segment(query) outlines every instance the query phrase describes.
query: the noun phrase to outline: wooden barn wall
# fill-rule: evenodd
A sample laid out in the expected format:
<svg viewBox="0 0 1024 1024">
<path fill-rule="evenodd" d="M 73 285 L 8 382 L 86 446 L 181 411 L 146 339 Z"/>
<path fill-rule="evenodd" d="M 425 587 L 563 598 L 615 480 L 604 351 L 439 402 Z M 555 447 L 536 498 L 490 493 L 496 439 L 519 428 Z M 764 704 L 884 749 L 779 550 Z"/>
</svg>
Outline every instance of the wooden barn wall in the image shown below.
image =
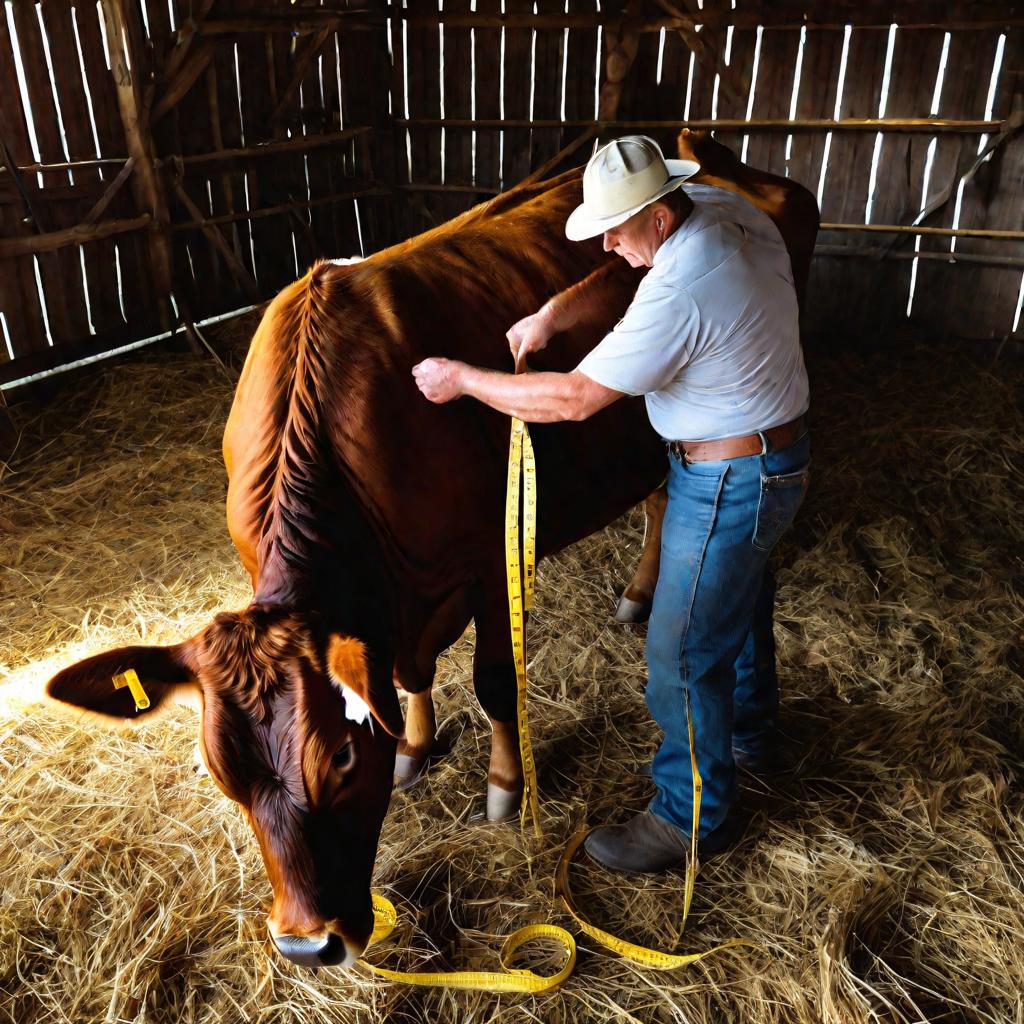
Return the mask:
<svg viewBox="0 0 1024 1024">
<path fill-rule="evenodd" d="M 625 0 L 572 0 L 536 6 L 541 15 L 620 14 L 639 11 L 649 19 L 688 11 L 700 27 L 700 38 L 726 69 L 695 53 L 677 28 L 639 31 L 635 58 L 625 80 L 614 126 L 604 129 L 601 140 L 626 132 L 632 122 L 671 151 L 679 127 L 688 122 L 876 118 L 1002 121 L 1024 100 L 1024 36 L 1019 5 L 776 2 L 756 5 L 739 0 L 627 5 Z M 951 185 L 951 199 L 924 222 L 929 228 L 990 229 L 1020 232 L 1024 229 L 1024 134 L 1002 144 L 960 190 L 956 186 L 992 133 L 962 131 L 832 130 L 794 126 L 794 131 L 717 128 L 716 137 L 759 168 L 802 182 L 820 198 L 822 223 L 845 226 L 820 232 L 805 318 L 808 330 L 854 334 L 879 330 L 908 316 L 941 332 L 996 338 L 1024 329 L 1018 313 L 1024 269 L 1024 240 L 851 231 L 850 225 L 910 225 L 927 201 Z M 522 179 L 583 134 L 598 115 L 597 86 L 606 76 L 601 27 L 471 27 L 455 14 L 523 16 L 535 10 L 532 0 L 462 0 L 439 0 L 406 0 L 391 5 L 394 149 L 402 202 L 381 199 L 394 209 L 394 240 L 421 232 Z M 589 141 L 550 171 L 584 162 L 594 148 Z M 984 262 L 950 263 L 950 251 Z M 479 127 L 453 125 L 475 118 Z M 874 163 L 874 199 L 868 205 Z"/>
<path fill-rule="evenodd" d="M 343 19 L 348 0 L 332 0 L 333 21 L 318 2 L 285 5 L 253 0 L 102 0 L 107 7 L 121 5 L 143 132 L 150 136 L 156 178 L 167 221 L 55 246 L 47 251 L 9 253 L 6 241 L 53 234 L 84 223 L 121 229 L 154 210 L 135 180 L 128 180 L 110 196 L 130 150 L 119 103 L 117 62 L 100 5 L 93 0 L 12 0 L 0 19 L 0 383 L 159 333 L 183 319 L 196 321 L 270 297 L 317 258 L 360 254 L 367 233 L 383 234 L 375 207 L 361 224 L 359 206 L 374 189 L 369 129 L 386 118 L 387 51 L 384 22 L 350 31 Z M 152 247 L 163 244 L 171 252 L 175 306 L 169 306 Z"/>
<path fill-rule="evenodd" d="M 683 0 L 304 0 L 101 0 L 124 12 L 126 44 L 135 63 L 126 89 L 96 0 L 11 0 L 0 25 L 0 383 L 266 298 L 319 258 L 373 251 L 426 230 L 517 182 L 585 162 L 597 142 L 636 128 L 672 148 L 680 125 L 718 125 L 715 135 L 752 165 L 804 182 L 821 200 L 823 229 L 804 314 L 811 330 L 869 333 L 910 317 L 945 332 L 985 338 L 1019 332 L 1024 246 L 1020 239 L 868 232 L 856 225 L 909 225 L 925 203 L 948 188 L 950 198 L 925 221 L 929 229 L 981 229 L 1023 234 L 1024 135 L 1011 136 L 959 186 L 1002 121 L 1024 105 L 1024 32 L 1021 5 L 854 2 Z M 989 129 L 903 131 L 821 126 L 820 120 L 880 117 L 990 122 Z M 125 95 L 133 96 L 152 159 L 154 198 L 139 170 L 121 175 L 131 148 L 125 130 Z M 160 253 L 170 260 L 176 309 L 168 308 Z M 626 73 L 620 88 L 608 78 L 609 47 Z M 35 253 L 33 235 L 54 240 Z M 87 222 L 85 234 L 58 234 Z"/>
</svg>

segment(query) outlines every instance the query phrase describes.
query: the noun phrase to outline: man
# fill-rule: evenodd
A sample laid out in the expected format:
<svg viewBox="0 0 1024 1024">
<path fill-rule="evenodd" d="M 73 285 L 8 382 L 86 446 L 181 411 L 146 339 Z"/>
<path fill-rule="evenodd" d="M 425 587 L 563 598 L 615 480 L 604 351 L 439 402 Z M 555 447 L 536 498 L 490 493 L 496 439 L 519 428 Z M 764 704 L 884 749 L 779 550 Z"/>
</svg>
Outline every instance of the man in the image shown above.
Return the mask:
<svg viewBox="0 0 1024 1024">
<path fill-rule="evenodd" d="M 809 443 L 804 419 L 809 387 L 799 342 L 797 302 L 788 252 L 773 222 L 739 195 L 708 186 L 679 187 L 700 168 L 690 161 L 666 161 L 652 139 L 628 135 L 597 150 L 584 171 L 584 201 L 567 219 L 566 236 L 575 241 L 603 234 L 604 248 L 649 269 L 622 320 L 570 373 L 505 374 L 442 359 L 427 359 L 412 370 L 420 388 L 430 401 L 445 402 L 466 394 L 531 423 L 585 418 L 624 395 L 644 395 L 652 425 L 669 444 L 668 502 L 663 525 L 660 572 L 646 639 L 647 705 L 665 736 L 650 769 L 658 792 L 647 809 L 623 825 L 598 827 L 586 841 L 590 856 L 612 870 L 648 873 L 684 865 L 687 856 L 693 804 L 686 699 L 689 694 L 698 767 L 703 779 L 698 848 L 702 858 L 726 848 L 739 834 L 734 814 L 737 761 L 755 770 L 768 767 L 777 754 L 777 692 L 772 631 L 773 584 L 765 569 L 770 550 L 789 526 L 806 492 Z M 519 371 L 526 356 L 573 323 L 584 283 L 562 293 L 507 332 Z"/>
</svg>

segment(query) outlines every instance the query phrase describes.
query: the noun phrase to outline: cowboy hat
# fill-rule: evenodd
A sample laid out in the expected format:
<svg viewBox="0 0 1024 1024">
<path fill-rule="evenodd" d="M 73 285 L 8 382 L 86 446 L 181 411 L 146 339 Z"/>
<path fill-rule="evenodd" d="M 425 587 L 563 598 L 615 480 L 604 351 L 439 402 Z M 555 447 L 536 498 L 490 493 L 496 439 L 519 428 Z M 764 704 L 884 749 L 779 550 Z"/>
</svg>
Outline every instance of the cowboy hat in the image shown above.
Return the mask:
<svg viewBox="0 0 1024 1024">
<path fill-rule="evenodd" d="M 656 142 L 647 136 L 631 135 L 614 140 L 597 150 L 588 162 L 583 175 L 583 203 L 572 212 L 567 220 L 565 230 L 567 238 L 576 241 L 593 237 L 619 225 L 647 206 L 678 187 L 700 170 L 700 165 L 690 160 L 666 160 Z"/>
</svg>

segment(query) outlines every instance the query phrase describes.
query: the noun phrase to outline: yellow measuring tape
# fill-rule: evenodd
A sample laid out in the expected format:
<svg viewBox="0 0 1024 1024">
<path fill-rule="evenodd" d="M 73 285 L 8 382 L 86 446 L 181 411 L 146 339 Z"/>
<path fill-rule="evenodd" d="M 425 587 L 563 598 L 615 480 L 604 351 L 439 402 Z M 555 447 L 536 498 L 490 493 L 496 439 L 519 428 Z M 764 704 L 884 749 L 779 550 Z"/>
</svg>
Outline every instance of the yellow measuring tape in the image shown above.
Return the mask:
<svg viewBox="0 0 1024 1024">
<path fill-rule="evenodd" d="M 541 837 L 536 771 L 527 718 L 526 615 L 532 605 L 536 560 L 536 462 L 528 428 L 522 420 L 513 417 L 511 426 L 505 518 L 505 546 L 511 637 L 517 682 L 517 718 L 524 787 L 520 816 L 523 828 L 531 817 L 535 836 Z M 360 962 L 375 974 L 408 985 L 505 992 L 539 993 L 555 988 L 569 977 L 576 963 L 576 943 L 571 933 L 555 925 L 536 924 L 523 927 L 506 938 L 500 957 L 504 972 L 399 972 Z M 574 920 L 587 935 L 629 960 L 648 969 L 670 970 L 689 965 L 728 947 L 755 944 L 733 939 L 696 954 L 670 954 L 626 941 L 585 921 L 574 903 L 569 882 L 569 864 L 590 831 L 585 829 L 574 836 L 564 850 L 556 872 L 555 891 Z M 513 955 L 526 941 L 551 938 L 563 946 L 566 956 L 563 967 L 548 977 L 508 966 Z M 687 694 L 687 716 L 693 784 L 693 823 L 684 890 L 682 933 L 690 911 L 697 870 L 697 844 L 702 782 L 696 763 L 694 733 Z M 397 916 L 394 906 L 384 897 L 374 893 L 375 927 L 369 946 L 384 939 L 395 927 Z"/>
<path fill-rule="evenodd" d="M 527 710 L 526 626 L 525 614 L 531 609 L 534 589 L 536 556 L 536 465 L 532 443 L 528 429 L 522 420 L 513 417 L 511 427 L 505 517 L 505 551 L 511 637 L 517 684 L 517 723 L 524 782 L 524 790 L 520 813 L 521 825 L 525 829 L 528 816 L 532 818 L 534 834 L 539 839 L 542 835 L 537 792 L 536 771 L 529 731 Z M 520 562 L 520 543 L 522 539 L 522 569 Z M 523 508 L 520 526 L 520 503 Z"/>
<path fill-rule="evenodd" d="M 467 971 L 445 972 L 403 972 L 386 969 L 360 961 L 362 965 L 377 975 L 407 985 L 496 992 L 540 993 L 559 986 L 572 972 L 576 961 L 576 944 L 571 934 L 556 925 L 534 924 L 519 929 L 506 938 L 501 953 L 502 972 Z M 528 941 L 547 938 L 555 940 L 564 947 L 567 955 L 564 965 L 555 973 L 548 976 L 540 975 L 528 969 L 514 968 L 508 965 L 516 951 Z M 375 925 L 369 946 L 387 937 L 395 927 L 397 916 L 394 906 L 383 896 L 373 894 Z"/>
</svg>

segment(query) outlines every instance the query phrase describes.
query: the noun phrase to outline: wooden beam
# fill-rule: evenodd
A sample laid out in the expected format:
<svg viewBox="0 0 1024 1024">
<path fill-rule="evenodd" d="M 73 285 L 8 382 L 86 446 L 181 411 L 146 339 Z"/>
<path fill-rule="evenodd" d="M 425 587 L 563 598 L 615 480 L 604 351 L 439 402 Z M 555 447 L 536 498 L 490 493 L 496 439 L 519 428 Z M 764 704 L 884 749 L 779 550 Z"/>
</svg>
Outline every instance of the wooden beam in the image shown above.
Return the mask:
<svg viewBox="0 0 1024 1024">
<path fill-rule="evenodd" d="M 604 31 L 605 80 L 600 86 L 598 109 L 598 121 L 606 121 L 614 119 L 618 111 L 624 81 L 635 58 L 639 45 L 639 36 L 635 27 L 631 27 L 625 21 L 615 24 L 609 24 Z M 626 10 L 629 15 L 634 15 L 639 6 L 637 0 L 628 0 Z"/>
<path fill-rule="evenodd" d="M 260 297 L 258 286 L 246 267 L 242 264 L 217 228 L 203 214 L 188 195 L 179 181 L 175 181 L 173 187 L 176 195 L 193 219 L 193 224 L 201 230 L 207 239 L 221 255 L 228 269 L 253 300 L 258 302 Z"/>
<path fill-rule="evenodd" d="M 292 66 L 292 78 L 283 92 L 276 107 L 269 118 L 271 126 L 280 121 L 284 112 L 297 92 L 313 60 L 317 57 L 331 35 L 331 25 L 321 29 L 315 37 L 307 43 L 302 53 L 295 57 Z"/>
<path fill-rule="evenodd" d="M 172 232 L 200 229 L 204 227 L 272 216 L 340 201 L 362 197 L 386 196 L 392 194 L 392 189 L 376 184 L 368 184 L 363 187 L 359 187 L 310 200 L 291 201 L 273 206 L 211 217 L 205 217 L 188 222 L 178 222 L 171 225 Z"/>
<path fill-rule="evenodd" d="M 673 16 L 628 18 L 613 12 L 562 14 L 489 14 L 442 12 L 427 14 L 411 14 L 406 10 L 397 10 L 394 16 L 408 23 L 410 28 L 427 28 L 441 25 L 452 28 L 466 28 L 587 29 L 628 24 L 631 30 L 641 33 L 651 33 L 705 24 L 704 18 L 684 18 Z M 795 17 L 791 11 L 774 11 L 769 7 L 761 11 L 731 10 L 715 21 L 716 26 L 730 25 L 740 28 L 762 27 L 765 31 L 807 28 L 811 30 L 844 30 L 849 23 L 858 28 L 888 30 L 892 22 L 891 16 L 854 14 L 847 20 L 842 20 L 831 11 L 828 17 L 809 12 L 803 17 Z M 974 19 L 956 18 L 942 19 L 913 17 L 899 22 L 899 29 L 933 29 L 964 31 L 1019 27 L 1024 25 L 1024 17 L 1019 14 L 1000 16 L 992 14 Z"/>
<path fill-rule="evenodd" d="M 133 218 L 119 219 L 90 224 L 82 224 L 69 228 L 39 234 L 0 239 L 0 258 L 51 252 L 69 245 L 77 245 L 116 235 L 139 230 L 150 226 L 152 219 L 148 213 Z"/>
<path fill-rule="evenodd" d="M 1024 231 L 962 228 L 940 228 L 920 226 L 880 224 L 821 223 L 819 231 L 849 231 L 919 235 L 930 235 L 948 237 L 967 237 L 1013 241 L 1024 240 Z"/>
<path fill-rule="evenodd" d="M 120 172 L 104 191 L 102 195 L 86 215 L 82 222 L 82 226 L 90 225 L 96 222 L 119 191 L 128 180 L 134 168 L 134 158 L 130 157 L 125 163 Z"/>
<path fill-rule="evenodd" d="M 746 132 L 853 131 L 937 134 L 949 133 L 988 134 L 999 132 L 1004 124 L 1002 120 L 966 120 L 931 118 L 851 118 L 835 120 L 821 118 L 789 119 L 756 119 L 630 120 L 592 120 L 458 119 L 397 118 L 394 123 L 399 126 L 481 130 L 491 129 L 498 130 L 520 127 L 584 127 L 597 125 L 600 130 L 623 128 L 641 129 L 662 128 L 686 128 Z"/>
<path fill-rule="evenodd" d="M 164 91 L 154 106 L 151 117 L 151 123 L 156 123 L 172 110 L 191 89 L 200 76 L 205 72 L 210 65 L 216 52 L 215 46 L 211 43 L 200 43 L 188 59 L 184 61 L 174 77 L 167 85 Z"/>
<path fill-rule="evenodd" d="M 186 166 L 227 159 L 246 158 L 257 158 L 292 151 L 304 151 L 316 148 L 339 145 L 359 136 L 372 132 L 371 126 L 353 126 L 336 132 L 296 137 L 291 139 L 270 142 L 249 146 L 216 150 L 206 153 L 189 155 L 181 158 Z"/>
<path fill-rule="evenodd" d="M 283 11 L 267 10 L 248 10 L 244 17 L 208 19 L 196 26 L 196 31 L 203 36 L 215 36 L 285 32 L 292 34 L 307 34 L 325 29 L 330 31 L 345 30 L 366 30 L 383 23 L 383 19 L 369 8 L 310 8 L 306 7 Z"/>
<path fill-rule="evenodd" d="M 531 184 L 542 179 L 554 168 L 588 142 L 593 140 L 598 133 L 599 128 L 596 124 L 585 130 L 580 136 L 566 145 L 562 149 L 520 182 L 521 185 Z"/>
<path fill-rule="evenodd" d="M 148 238 L 149 270 L 153 279 L 154 293 L 158 298 L 158 314 L 161 327 L 169 330 L 173 322 L 170 297 L 174 289 L 173 254 L 166 228 L 169 221 L 166 193 L 155 162 L 156 153 L 150 125 L 143 106 L 139 84 L 131 71 L 143 67 L 142 53 L 127 53 L 131 38 L 124 6 L 125 0 L 102 0 L 101 6 L 106 29 L 112 73 L 129 156 L 133 158 L 134 166 L 131 182 L 139 208 L 148 212 L 151 219 Z"/>
<path fill-rule="evenodd" d="M 502 189 L 491 186 L 463 185 L 459 184 L 443 184 L 413 182 L 394 186 L 395 191 L 423 192 L 459 193 L 481 195 L 496 195 L 501 193 Z"/>
<path fill-rule="evenodd" d="M 868 258 L 873 260 L 888 259 L 909 260 L 918 259 L 956 264 L 978 264 L 1014 268 L 1024 268 L 1024 258 L 1008 256 L 942 251 L 894 251 L 881 246 L 842 246 L 822 245 L 815 248 L 814 257 L 851 257 Z"/>
<path fill-rule="evenodd" d="M 191 17 L 183 23 L 177 34 L 177 43 L 168 56 L 159 72 L 159 77 L 162 83 L 172 81 L 176 76 L 212 6 L 214 0 L 202 0 L 199 10 Z"/>
</svg>

